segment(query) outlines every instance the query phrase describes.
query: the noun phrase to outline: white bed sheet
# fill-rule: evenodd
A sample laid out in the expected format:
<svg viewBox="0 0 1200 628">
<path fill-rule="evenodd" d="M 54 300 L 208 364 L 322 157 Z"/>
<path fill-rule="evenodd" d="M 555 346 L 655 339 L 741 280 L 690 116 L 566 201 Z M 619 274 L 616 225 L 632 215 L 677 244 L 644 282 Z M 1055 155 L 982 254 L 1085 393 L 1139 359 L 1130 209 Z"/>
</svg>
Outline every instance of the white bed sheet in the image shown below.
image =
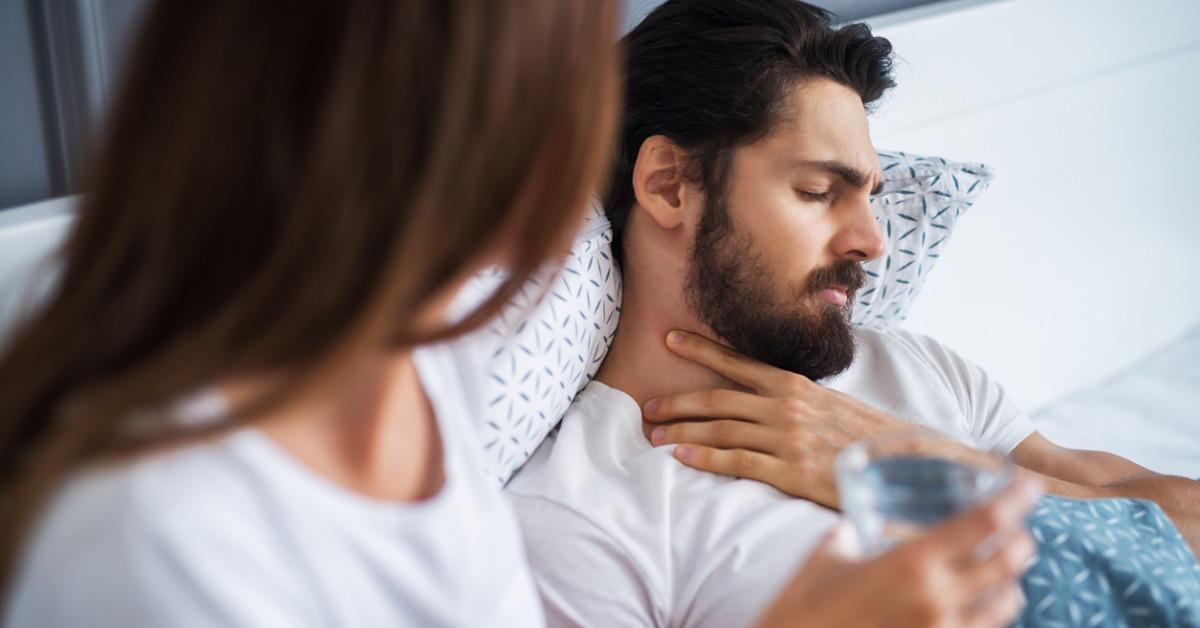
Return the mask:
<svg viewBox="0 0 1200 628">
<path fill-rule="evenodd" d="M 1106 450 L 1126 457 L 1155 471 L 1200 479 L 1200 325 L 1197 325 L 1171 343 L 1096 385 L 1068 396 L 1034 413 L 1032 417 L 1039 430 L 1052 441 L 1068 447 Z"/>
</svg>

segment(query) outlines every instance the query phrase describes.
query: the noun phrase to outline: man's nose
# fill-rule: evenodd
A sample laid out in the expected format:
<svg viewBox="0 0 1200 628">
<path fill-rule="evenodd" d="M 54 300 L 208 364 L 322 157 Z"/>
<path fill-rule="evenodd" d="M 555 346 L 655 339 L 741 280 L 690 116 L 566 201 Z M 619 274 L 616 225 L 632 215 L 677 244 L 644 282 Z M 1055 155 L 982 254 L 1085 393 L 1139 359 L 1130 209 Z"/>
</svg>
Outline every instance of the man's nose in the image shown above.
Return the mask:
<svg viewBox="0 0 1200 628">
<path fill-rule="evenodd" d="M 880 257 L 886 252 L 886 242 L 878 224 L 868 198 L 860 201 L 847 213 L 848 219 L 840 235 L 836 253 L 840 256 L 853 258 L 859 261 L 869 261 Z"/>
</svg>

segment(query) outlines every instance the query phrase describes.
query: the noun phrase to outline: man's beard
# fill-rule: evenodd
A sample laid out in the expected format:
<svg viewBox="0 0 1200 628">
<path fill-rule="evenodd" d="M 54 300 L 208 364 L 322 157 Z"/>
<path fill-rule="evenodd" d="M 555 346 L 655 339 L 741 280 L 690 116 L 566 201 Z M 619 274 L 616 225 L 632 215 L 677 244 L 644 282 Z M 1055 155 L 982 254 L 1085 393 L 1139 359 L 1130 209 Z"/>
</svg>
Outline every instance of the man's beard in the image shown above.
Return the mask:
<svg viewBox="0 0 1200 628">
<path fill-rule="evenodd" d="M 849 367 L 855 354 L 855 336 L 849 320 L 855 296 L 866 280 L 861 265 L 851 260 L 842 260 L 830 267 L 817 269 L 812 272 L 804 289 L 778 285 L 769 269 L 763 265 L 748 235 L 733 232 L 726 212 L 717 194 L 710 194 L 691 249 L 686 294 L 688 305 L 694 315 L 734 349 L 758 361 L 805 376 L 815 381 L 841 373 Z M 822 298 L 818 292 L 832 285 L 846 286 L 847 304 L 838 308 Z"/>
</svg>

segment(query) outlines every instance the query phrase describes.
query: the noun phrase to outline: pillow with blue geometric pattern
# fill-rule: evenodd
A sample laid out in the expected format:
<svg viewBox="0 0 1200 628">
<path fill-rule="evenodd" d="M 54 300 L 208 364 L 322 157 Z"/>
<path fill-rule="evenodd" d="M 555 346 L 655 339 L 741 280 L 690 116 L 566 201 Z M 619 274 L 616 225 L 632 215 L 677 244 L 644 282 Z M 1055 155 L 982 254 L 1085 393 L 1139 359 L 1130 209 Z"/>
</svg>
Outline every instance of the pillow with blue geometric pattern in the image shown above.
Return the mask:
<svg viewBox="0 0 1200 628">
<path fill-rule="evenodd" d="M 992 171 L 984 164 L 951 162 L 939 157 L 918 156 L 902 152 L 880 151 L 878 155 L 883 175 L 882 191 L 871 200 L 875 216 L 887 244 L 886 252 L 882 257 L 863 264 L 869 280 L 859 292 L 852 316 L 854 324 L 877 327 L 888 327 L 902 322 L 931 269 L 940 256 L 960 216 L 978 200 L 993 179 Z"/>
</svg>

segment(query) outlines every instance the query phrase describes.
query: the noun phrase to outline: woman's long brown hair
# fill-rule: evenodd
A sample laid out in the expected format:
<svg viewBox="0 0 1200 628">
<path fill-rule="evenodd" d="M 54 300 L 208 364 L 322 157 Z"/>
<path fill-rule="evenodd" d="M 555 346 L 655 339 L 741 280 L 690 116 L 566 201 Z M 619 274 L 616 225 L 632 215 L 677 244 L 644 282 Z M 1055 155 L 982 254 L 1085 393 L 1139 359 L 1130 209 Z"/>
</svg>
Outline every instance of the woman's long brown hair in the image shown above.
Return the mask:
<svg viewBox="0 0 1200 628">
<path fill-rule="evenodd" d="M 86 463 L 218 434 L 243 424 L 325 364 L 369 321 L 387 320 L 392 347 L 406 347 L 456 335 L 486 321 L 561 244 L 602 173 L 610 151 L 619 79 L 613 48 L 618 9 L 616 0 L 349 0 L 282 4 L 241 0 L 159 1 L 150 9 L 86 188 L 86 196 L 63 251 L 61 280 L 44 306 L 18 329 L 0 360 L 0 592 L 6 590 L 31 523 L 64 477 Z M 446 287 L 501 232 L 516 234 L 518 254 L 507 282 L 490 300 L 453 327 L 430 330 L 418 325 L 419 308 Z M 260 373 L 282 374 L 273 393 L 215 423 L 186 427 L 151 411 L 221 380 Z"/>
</svg>

